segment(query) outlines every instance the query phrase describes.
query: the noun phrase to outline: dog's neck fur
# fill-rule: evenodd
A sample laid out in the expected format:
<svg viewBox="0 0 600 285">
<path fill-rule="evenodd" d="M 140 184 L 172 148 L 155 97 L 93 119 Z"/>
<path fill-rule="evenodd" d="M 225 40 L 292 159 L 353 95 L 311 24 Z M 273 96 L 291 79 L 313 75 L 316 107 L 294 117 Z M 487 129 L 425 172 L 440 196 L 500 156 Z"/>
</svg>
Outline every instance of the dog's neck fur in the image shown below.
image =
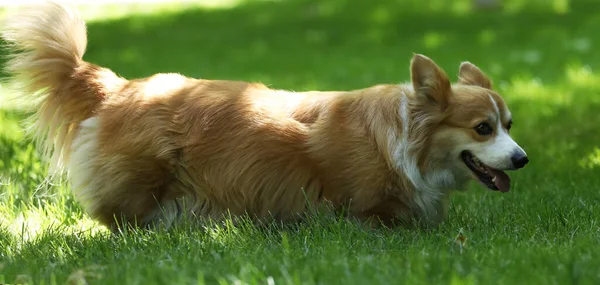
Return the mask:
<svg viewBox="0 0 600 285">
<path fill-rule="evenodd" d="M 323 93 L 327 98 L 299 106 L 295 113 L 296 118 L 301 119 L 310 124 L 321 124 L 319 128 L 310 128 L 308 139 L 308 152 L 324 175 L 320 175 L 324 188 L 323 197 L 337 204 L 349 203 L 351 211 L 359 215 L 369 216 L 374 215 L 385 221 L 401 217 L 420 218 L 428 223 L 441 221 L 445 215 L 445 198 L 454 182 L 451 173 L 429 169 L 430 165 L 419 164 L 428 147 L 428 133 L 414 133 L 414 125 L 419 123 L 410 108 L 409 102 L 414 97 L 411 85 L 379 85 L 368 88 L 370 92 L 364 92 L 365 89 L 346 92 Z M 379 175 L 368 177 L 361 176 L 361 173 L 378 173 Z M 321 108 L 326 104 L 330 108 Z"/>
</svg>

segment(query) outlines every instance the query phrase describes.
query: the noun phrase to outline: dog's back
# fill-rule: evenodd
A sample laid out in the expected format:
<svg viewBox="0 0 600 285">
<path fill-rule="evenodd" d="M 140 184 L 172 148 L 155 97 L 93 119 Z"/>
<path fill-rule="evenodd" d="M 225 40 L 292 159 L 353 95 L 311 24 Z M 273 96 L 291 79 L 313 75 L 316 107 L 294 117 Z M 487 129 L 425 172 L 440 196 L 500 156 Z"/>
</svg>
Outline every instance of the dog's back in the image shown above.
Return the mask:
<svg viewBox="0 0 600 285">
<path fill-rule="evenodd" d="M 242 82 L 191 79 L 175 74 L 158 74 L 145 79 L 129 81 L 120 91 L 105 99 L 93 118 L 84 121 L 73 146 L 73 155 L 68 168 L 75 193 L 91 215 L 108 225 L 112 224 L 115 215 L 130 221 L 136 220 L 142 224 L 160 221 L 169 224 L 184 211 L 208 217 L 219 218 L 227 214 L 237 215 L 246 213 L 258 217 L 273 216 L 282 219 L 288 219 L 304 211 L 309 203 L 316 202 L 322 188 L 316 176 L 316 169 L 307 153 L 307 126 L 292 117 L 299 104 L 311 104 L 303 100 L 301 95 L 273 93 L 262 85 Z M 297 116 L 310 116 L 303 113 Z"/>
</svg>

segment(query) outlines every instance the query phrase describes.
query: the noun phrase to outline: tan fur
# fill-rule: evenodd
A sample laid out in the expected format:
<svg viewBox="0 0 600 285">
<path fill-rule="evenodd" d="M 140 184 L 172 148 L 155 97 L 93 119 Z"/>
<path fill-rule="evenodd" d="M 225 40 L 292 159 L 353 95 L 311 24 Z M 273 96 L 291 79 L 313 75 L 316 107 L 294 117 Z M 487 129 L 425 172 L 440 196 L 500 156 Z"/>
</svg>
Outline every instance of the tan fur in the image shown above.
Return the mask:
<svg viewBox="0 0 600 285">
<path fill-rule="evenodd" d="M 5 26 L 3 36 L 17 51 L 6 67 L 17 81 L 29 83 L 20 90 L 40 99 L 37 121 L 38 132 L 46 134 L 58 169 L 66 163 L 75 195 L 91 215 L 106 225 L 115 226 L 115 215 L 130 223 L 173 222 L 180 214 L 193 214 L 217 219 L 228 213 L 236 215 L 247 214 L 257 218 L 272 217 L 283 220 L 295 219 L 311 205 L 326 201 L 337 207 L 348 206 L 351 214 L 362 219 L 378 219 L 387 224 L 423 217 L 427 222 L 439 222 L 444 218 L 449 191 L 464 186 L 465 166 L 454 166 L 457 157 L 448 157 L 451 138 L 436 135 L 440 130 L 469 129 L 492 107 L 488 97 L 490 81 L 478 68 L 468 65 L 461 69 L 461 82 L 453 87 L 444 72 L 428 58 L 416 54 L 411 63 L 412 85 L 382 85 L 346 92 L 290 92 L 270 89 L 261 84 L 188 78 L 175 74 L 158 74 L 145 79 L 125 80 L 104 69 L 81 60 L 86 45 L 85 26 L 76 14 L 57 4 L 48 4 L 18 14 Z"/>
</svg>

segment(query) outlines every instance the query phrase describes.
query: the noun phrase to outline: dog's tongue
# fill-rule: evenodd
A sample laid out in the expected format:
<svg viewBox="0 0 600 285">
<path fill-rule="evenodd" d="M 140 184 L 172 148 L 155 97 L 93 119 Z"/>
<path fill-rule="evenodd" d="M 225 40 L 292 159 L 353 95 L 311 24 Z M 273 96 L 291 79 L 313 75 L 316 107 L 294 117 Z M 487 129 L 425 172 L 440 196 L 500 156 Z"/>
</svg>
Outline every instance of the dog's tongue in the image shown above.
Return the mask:
<svg viewBox="0 0 600 285">
<path fill-rule="evenodd" d="M 494 169 L 489 168 L 488 170 L 495 178 L 495 186 L 502 192 L 508 192 L 510 189 L 510 179 L 508 175 L 502 171 Z"/>
</svg>

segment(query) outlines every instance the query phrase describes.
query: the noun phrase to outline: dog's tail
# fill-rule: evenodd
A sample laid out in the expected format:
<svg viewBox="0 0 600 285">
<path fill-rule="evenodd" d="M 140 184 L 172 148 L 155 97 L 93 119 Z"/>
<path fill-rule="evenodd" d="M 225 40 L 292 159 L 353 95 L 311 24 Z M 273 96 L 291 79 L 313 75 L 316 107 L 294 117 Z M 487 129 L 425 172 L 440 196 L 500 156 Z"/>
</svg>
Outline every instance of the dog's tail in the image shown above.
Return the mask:
<svg viewBox="0 0 600 285">
<path fill-rule="evenodd" d="M 20 99 L 36 103 L 36 110 L 32 118 L 32 132 L 43 148 L 45 154 L 51 158 L 51 171 L 61 171 L 69 158 L 71 144 L 81 122 L 92 116 L 103 100 L 126 82 L 109 70 L 93 65 L 82 60 L 87 44 L 86 27 L 76 10 L 71 7 L 55 3 L 46 3 L 41 5 L 28 7 L 6 20 L 1 35 L 9 51 L 8 61 L 5 68 Z"/>
</svg>

